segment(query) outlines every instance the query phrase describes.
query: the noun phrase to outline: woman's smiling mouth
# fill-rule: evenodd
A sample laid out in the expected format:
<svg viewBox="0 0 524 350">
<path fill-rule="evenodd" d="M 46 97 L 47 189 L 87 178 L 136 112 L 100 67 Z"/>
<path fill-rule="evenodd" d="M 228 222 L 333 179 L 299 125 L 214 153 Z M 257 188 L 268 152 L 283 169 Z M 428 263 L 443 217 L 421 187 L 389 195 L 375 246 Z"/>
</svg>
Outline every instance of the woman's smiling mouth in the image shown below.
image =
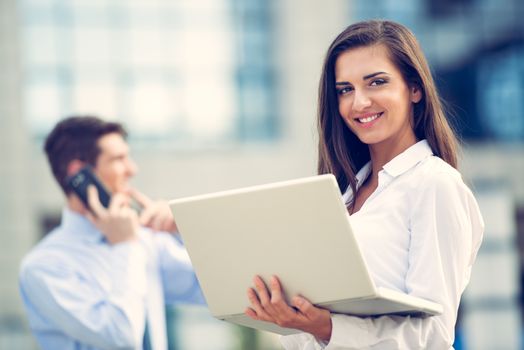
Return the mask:
<svg viewBox="0 0 524 350">
<path fill-rule="evenodd" d="M 371 122 L 382 116 L 383 112 L 382 112 L 362 117 L 356 118 L 361 124 L 366 124 Z"/>
</svg>

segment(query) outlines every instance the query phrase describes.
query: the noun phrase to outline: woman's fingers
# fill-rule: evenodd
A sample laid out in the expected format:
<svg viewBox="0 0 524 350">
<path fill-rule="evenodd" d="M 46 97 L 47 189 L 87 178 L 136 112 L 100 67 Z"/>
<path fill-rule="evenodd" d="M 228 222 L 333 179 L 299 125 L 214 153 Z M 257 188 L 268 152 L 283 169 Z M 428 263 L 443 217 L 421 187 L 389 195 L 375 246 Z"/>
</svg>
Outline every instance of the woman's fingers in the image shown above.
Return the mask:
<svg viewBox="0 0 524 350">
<path fill-rule="evenodd" d="M 246 315 L 256 319 L 272 322 L 282 326 L 288 326 L 294 323 L 297 314 L 286 302 L 283 296 L 282 288 L 278 279 L 276 276 L 271 277 L 269 285 L 270 290 L 268 290 L 265 283 L 258 275 L 253 280 L 256 291 L 251 288 L 248 291 L 248 297 L 252 307 L 246 310 Z"/>
<path fill-rule="evenodd" d="M 257 318 L 266 321 L 275 322 L 275 316 L 278 316 L 278 312 L 279 311 L 275 310 L 271 295 L 264 282 L 260 276 L 255 276 L 253 280 L 254 286 L 255 284 L 255 289 L 251 288 L 248 289 L 248 297 L 252 307 L 252 311 L 256 314 Z M 253 316 L 251 313 L 247 313 L 248 316 Z"/>
<path fill-rule="evenodd" d="M 246 308 L 245 313 L 250 318 L 274 323 L 281 327 L 298 329 L 312 334 L 319 339 L 329 341 L 332 329 L 331 319 L 331 315 L 329 311 L 315 306 L 306 299 L 300 296 L 295 296 L 292 300 L 290 305 L 286 302 L 282 286 L 279 280 L 276 276 L 272 276 L 269 281 L 269 291 L 263 280 L 259 276 L 255 276 L 253 280 L 256 289 L 249 288 L 247 292 L 251 307 Z"/>
<path fill-rule="evenodd" d="M 310 319 L 316 316 L 316 311 L 318 311 L 318 308 L 314 307 L 308 300 L 299 296 L 297 296 L 293 298 L 291 302 L 292 306 L 296 308 L 299 312 L 305 316 Z"/>
<path fill-rule="evenodd" d="M 332 327 L 331 314 L 328 310 L 316 307 L 308 300 L 300 296 L 297 296 L 292 299 L 292 305 L 298 309 L 297 315 L 301 318 L 300 324 L 301 329 L 314 335 L 319 339 L 327 341 L 331 338 Z"/>
<path fill-rule="evenodd" d="M 278 314 L 287 319 L 295 313 L 294 309 L 289 306 L 286 301 L 283 294 L 282 287 L 279 280 L 276 276 L 272 276 L 269 283 L 270 287 L 271 303 L 273 309 L 278 312 Z"/>
<path fill-rule="evenodd" d="M 282 293 L 282 289 L 279 281 L 277 277 L 273 275 L 270 279 L 271 302 L 275 303 L 279 302 L 283 300 Z"/>
<path fill-rule="evenodd" d="M 267 321 L 272 321 L 272 319 L 265 310 L 261 303 L 257 294 L 251 287 L 247 291 L 248 298 L 251 304 L 251 308 L 246 309 L 246 314 L 250 317 L 260 320 Z"/>
<path fill-rule="evenodd" d="M 255 276 L 253 280 L 261 305 L 265 308 L 270 308 L 270 296 L 267 288 L 264 282 L 259 276 Z"/>
<path fill-rule="evenodd" d="M 257 314 L 252 308 L 246 308 L 245 313 L 248 316 L 253 319 L 258 319 Z"/>
</svg>

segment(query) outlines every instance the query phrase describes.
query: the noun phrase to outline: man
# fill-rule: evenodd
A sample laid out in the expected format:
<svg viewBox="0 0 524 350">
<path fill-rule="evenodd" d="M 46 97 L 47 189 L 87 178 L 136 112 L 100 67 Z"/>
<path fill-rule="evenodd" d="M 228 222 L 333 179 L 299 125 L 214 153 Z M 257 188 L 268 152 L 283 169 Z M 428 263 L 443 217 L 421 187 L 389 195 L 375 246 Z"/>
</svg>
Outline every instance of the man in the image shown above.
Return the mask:
<svg viewBox="0 0 524 350">
<path fill-rule="evenodd" d="M 174 235 L 176 227 L 167 203 L 153 201 L 130 186 L 129 181 L 138 169 L 130 156 L 124 128 L 119 124 L 103 121 L 94 117 L 70 117 L 57 124 L 45 141 L 45 149 L 53 174 L 66 196 L 61 225 L 44 238 L 23 260 L 20 273 L 20 290 L 29 318 L 31 328 L 42 349 L 143 349 L 166 350 L 167 344 L 164 304 L 173 302 L 204 303 L 203 298 L 186 252 Z M 67 178 L 86 165 L 90 165 L 98 177 L 111 193 L 109 208 L 103 208 L 93 185 L 88 190 L 89 210 L 67 185 Z M 134 198 L 143 208 L 141 214 L 130 208 L 130 203 Z"/>
</svg>

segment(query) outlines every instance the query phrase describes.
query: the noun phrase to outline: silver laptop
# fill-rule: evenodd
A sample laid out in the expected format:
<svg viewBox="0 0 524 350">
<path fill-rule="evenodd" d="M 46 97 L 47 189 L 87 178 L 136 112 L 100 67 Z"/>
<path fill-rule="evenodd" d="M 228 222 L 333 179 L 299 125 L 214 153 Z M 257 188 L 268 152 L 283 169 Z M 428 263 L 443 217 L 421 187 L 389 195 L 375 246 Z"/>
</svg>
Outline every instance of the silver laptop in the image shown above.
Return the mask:
<svg viewBox="0 0 524 350">
<path fill-rule="evenodd" d="M 272 274 L 277 275 L 283 284 L 285 297 L 289 298 L 297 294 L 302 295 L 318 306 L 339 313 L 364 316 L 373 315 L 394 314 L 423 316 L 441 314 L 441 305 L 394 290 L 376 287 L 371 278 L 350 225 L 350 218 L 341 197 L 334 175 L 323 175 L 174 200 L 169 203 L 212 315 L 219 319 L 250 327 L 286 335 L 299 331 L 260 321 L 255 321 L 244 315 L 244 311 L 249 305 L 246 290 L 251 286 L 254 275 L 259 275 L 267 281 Z"/>
</svg>

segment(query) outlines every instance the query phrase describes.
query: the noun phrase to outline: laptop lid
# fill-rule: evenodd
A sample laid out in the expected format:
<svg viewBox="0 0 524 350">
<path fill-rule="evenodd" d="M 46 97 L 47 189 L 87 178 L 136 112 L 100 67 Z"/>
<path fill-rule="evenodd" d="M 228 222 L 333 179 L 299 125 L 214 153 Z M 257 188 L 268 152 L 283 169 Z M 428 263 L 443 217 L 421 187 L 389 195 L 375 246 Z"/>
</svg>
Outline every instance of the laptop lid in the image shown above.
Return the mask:
<svg viewBox="0 0 524 350">
<path fill-rule="evenodd" d="M 315 304 L 324 304 L 350 298 L 362 298 L 375 295 L 375 289 L 349 223 L 349 217 L 334 176 L 329 174 L 174 200 L 169 203 L 211 312 L 215 317 L 223 318 L 232 315 L 242 314 L 249 303 L 246 293 L 247 288 L 253 285 L 252 280 L 257 273 L 267 281 L 272 274 L 279 276 L 284 286 L 284 293 L 288 298 L 299 293 Z"/>
</svg>

